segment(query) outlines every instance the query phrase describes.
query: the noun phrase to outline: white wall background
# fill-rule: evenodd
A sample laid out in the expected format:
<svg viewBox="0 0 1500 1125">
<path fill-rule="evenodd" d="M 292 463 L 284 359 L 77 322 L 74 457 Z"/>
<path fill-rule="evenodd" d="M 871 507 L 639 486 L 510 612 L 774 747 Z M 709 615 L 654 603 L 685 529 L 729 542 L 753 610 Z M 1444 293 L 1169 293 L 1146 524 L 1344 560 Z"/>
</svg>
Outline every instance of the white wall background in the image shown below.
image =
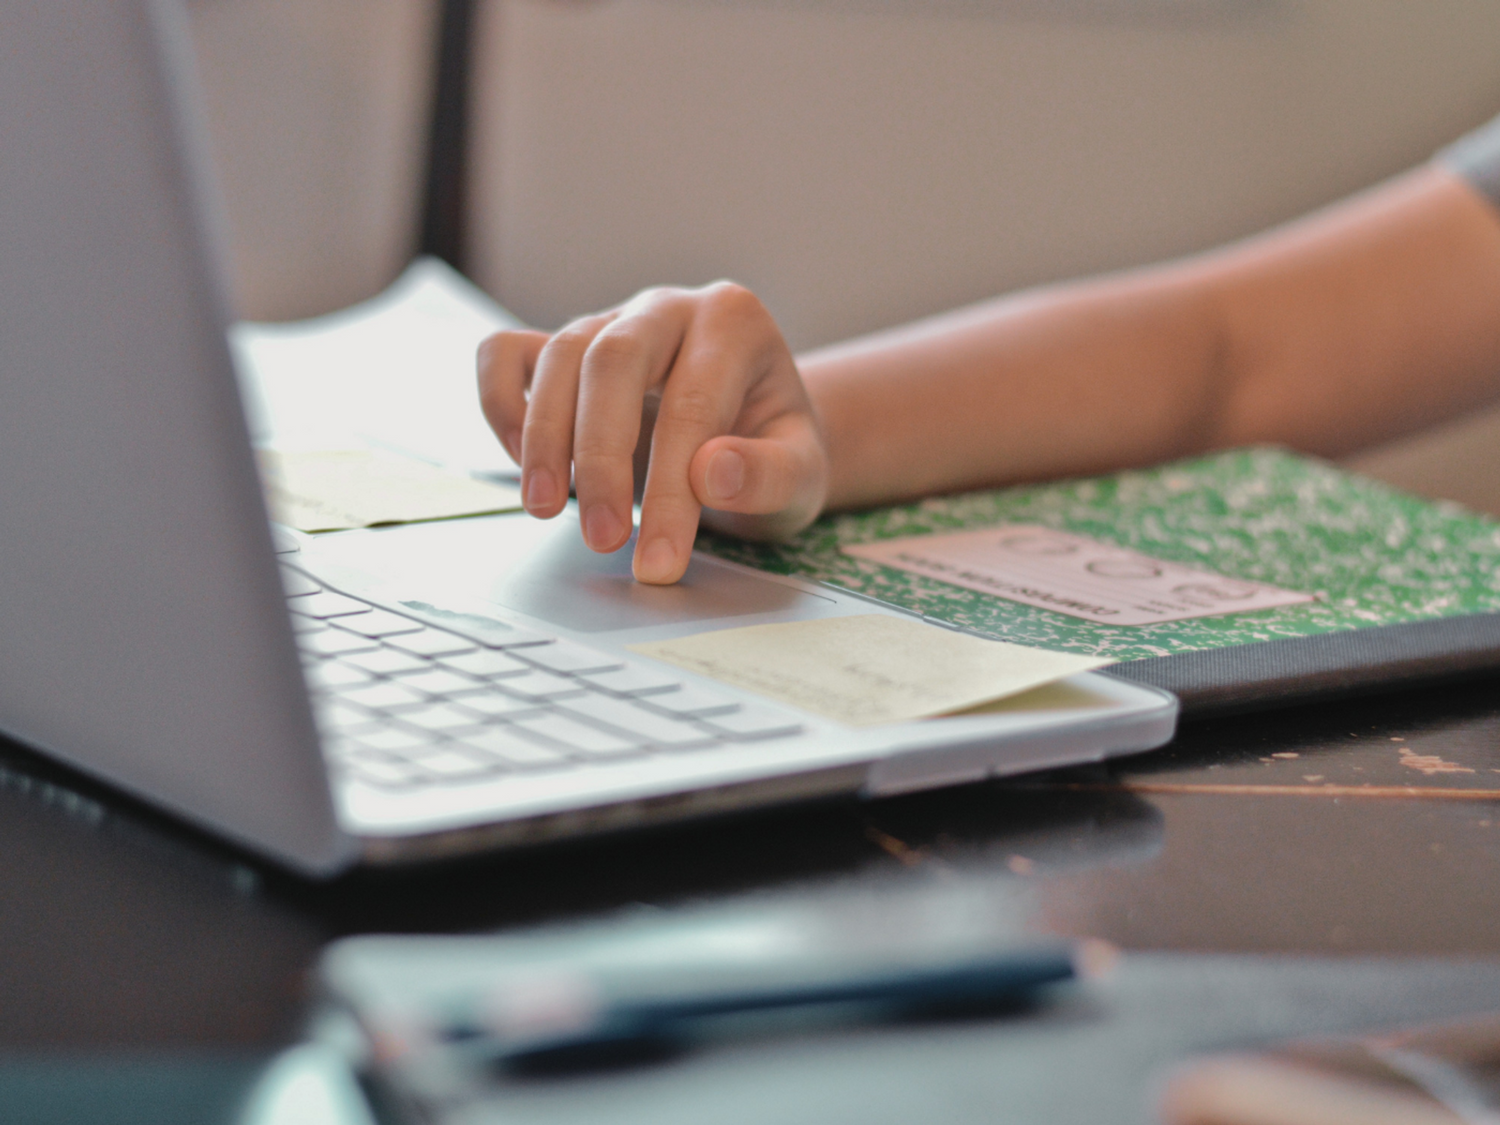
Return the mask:
<svg viewBox="0 0 1500 1125">
<path fill-rule="evenodd" d="M 405 264 L 413 251 L 430 84 L 429 64 L 436 6 L 431 0 L 190 0 L 189 13 L 230 228 L 233 292 L 241 316 L 257 319 L 291 319 L 338 308 L 383 289 Z"/>
<path fill-rule="evenodd" d="M 478 278 L 516 312 L 545 327 L 618 300 L 645 284 L 733 277 L 757 288 L 799 346 L 823 342 L 1024 285 L 1197 249 L 1286 218 L 1421 160 L 1448 138 L 1500 111 L 1500 8 L 1493 0 L 570 0 L 488 0 L 484 31 L 474 264 Z"/>
</svg>

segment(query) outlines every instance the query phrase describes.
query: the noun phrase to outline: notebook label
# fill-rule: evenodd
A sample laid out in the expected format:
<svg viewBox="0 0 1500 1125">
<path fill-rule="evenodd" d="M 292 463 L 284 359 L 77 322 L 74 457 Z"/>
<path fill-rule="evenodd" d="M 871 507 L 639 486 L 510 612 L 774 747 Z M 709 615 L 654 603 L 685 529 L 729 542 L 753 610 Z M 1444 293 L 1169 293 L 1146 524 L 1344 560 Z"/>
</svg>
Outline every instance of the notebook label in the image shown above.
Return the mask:
<svg viewBox="0 0 1500 1125">
<path fill-rule="evenodd" d="M 1034 525 L 1005 525 L 976 531 L 895 539 L 842 547 L 849 555 L 1036 607 L 1103 624 L 1140 625 L 1258 610 L 1315 601 L 1314 595 L 1228 577 L 1164 560 L 1074 534 Z"/>
</svg>

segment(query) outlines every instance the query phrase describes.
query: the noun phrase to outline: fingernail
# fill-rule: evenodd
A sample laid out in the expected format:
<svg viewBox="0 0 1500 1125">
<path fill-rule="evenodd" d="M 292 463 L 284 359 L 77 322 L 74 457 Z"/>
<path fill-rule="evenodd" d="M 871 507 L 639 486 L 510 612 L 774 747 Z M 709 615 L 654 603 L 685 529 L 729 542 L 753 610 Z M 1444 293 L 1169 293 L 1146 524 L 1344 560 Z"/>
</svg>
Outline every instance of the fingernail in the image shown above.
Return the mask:
<svg viewBox="0 0 1500 1125">
<path fill-rule="evenodd" d="M 605 504 L 597 504 L 590 507 L 584 516 L 583 525 L 586 542 L 591 549 L 601 552 L 611 551 L 617 548 L 622 538 L 622 524 L 613 511 Z"/>
<path fill-rule="evenodd" d="M 524 502 L 528 510 L 533 512 L 550 507 L 556 497 L 556 483 L 552 474 L 547 469 L 534 469 L 527 477 L 524 488 Z"/>
<path fill-rule="evenodd" d="M 522 431 L 518 428 L 508 432 L 502 441 L 511 458 L 519 462 L 522 450 Z"/>
<path fill-rule="evenodd" d="M 745 483 L 746 465 L 743 457 L 737 451 L 725 449 L 718 452 L 711 458 L 707 470 L 707 486 L 710 499 L 717 501 L 728 501 L 738 495 Z"/>
<path fill-rule="evenodd" d="M 635 570 L 637 579 L 644 582 L 664 583 L 675 579 L 677 559 L 676 552 L 671 542 L 664 538 L 655 538 L 645 545 L 639 557 Z"/>
</svg>

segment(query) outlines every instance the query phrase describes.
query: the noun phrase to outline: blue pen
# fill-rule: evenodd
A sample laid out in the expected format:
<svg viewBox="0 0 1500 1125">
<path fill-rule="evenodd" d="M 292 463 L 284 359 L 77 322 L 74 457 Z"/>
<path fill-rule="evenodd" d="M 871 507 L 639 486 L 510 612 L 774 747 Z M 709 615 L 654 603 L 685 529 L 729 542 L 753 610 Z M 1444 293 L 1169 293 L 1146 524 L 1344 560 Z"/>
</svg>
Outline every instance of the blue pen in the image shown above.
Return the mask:
<svg viewBox="0 0 1500 1125">
<path fill-rule="evenodd" d="M 997 1005 L 1032 996 L 1047 986 L 1089 974 L 1099 958 L 1096 943 L 993 950 L 900 963 L 851 966 L 834 960 L 772 962 L 748 973 L 636 977 L 607 975 L 560 967 L 537 972 L 471 999 L 439 1024 L 439 1038 L 466 1051 L 503 1064 L 521 1067 L 680 1038 L 698 1021 L 735 1014 L 844 1005 L 867 1015 Z"/>
</svg>

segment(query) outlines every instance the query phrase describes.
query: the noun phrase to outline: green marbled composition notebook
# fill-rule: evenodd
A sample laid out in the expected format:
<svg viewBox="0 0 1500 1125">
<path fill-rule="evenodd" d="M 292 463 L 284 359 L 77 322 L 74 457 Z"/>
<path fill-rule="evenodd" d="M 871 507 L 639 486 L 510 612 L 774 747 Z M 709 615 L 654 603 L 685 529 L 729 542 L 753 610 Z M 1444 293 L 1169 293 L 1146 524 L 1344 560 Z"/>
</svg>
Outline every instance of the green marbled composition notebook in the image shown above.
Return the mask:
<svg viewBox="0 0 1500 1125">
<path fill-rule="evenodd" d="M 824 518 L 789 544 L 757 546 L 704 534 L 700 549 L 766 570 L 830 583 L 980 634 L 1055 650 L 1106 655 L 1122 662 L 1113 673 L 1176 691 L 1189 711 L 1246 707 L 1500 668 L 1500 524 L 1452 505 L 1415 498 L 1327 463 L 1273 448 L 1249 448 L 1112 476 L 929 499 L 909 506 Z"/>
</svg>

